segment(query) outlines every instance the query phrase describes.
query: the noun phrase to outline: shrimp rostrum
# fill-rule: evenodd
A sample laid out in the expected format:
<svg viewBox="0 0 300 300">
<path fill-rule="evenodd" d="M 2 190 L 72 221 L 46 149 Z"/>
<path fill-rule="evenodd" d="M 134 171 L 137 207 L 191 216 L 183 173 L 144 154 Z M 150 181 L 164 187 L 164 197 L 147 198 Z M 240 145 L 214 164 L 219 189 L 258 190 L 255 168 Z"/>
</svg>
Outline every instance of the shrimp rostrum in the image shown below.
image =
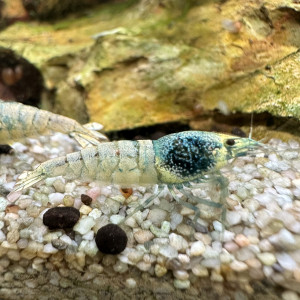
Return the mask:
<svg viewBox="0 0 300 300">
<path fill-rule="evenodd" d="M 198 203 L 221 208 L 222 204 L 195 197 L 184 187 L 189 187 L 191 182 L 200 183 L 213 179 L 218 182 L 221 192 L 221 197 L 226 197 L 227 182 L 218 170 L 226 164 L 229 159 L 246 155 L 249 150 L 257 148 L 261 144 L 251 139 L 209 132 L 193 131 L 186 131 L 165 136 L 157 140 L 120 141 L 106 142 L 60 157 L 52 159 L 41 164 L 33 171 L 21 173 L 13 191 L 20 191 L 48 177 L 53 177 L 61 175 L 69 179 L 75 179 L 80 178 L 84 180 L 100 181 L 104 184 L 116 184 L 126 187 L 133 185 L 149 185 L 158 184 L 160 194 L 166 184 L 175 200 L 184 205 L 189 207 L 195 211 L 195 218 L 199 217 L 199 208 L 178 197 L 176 191 Z M 159 194 L 154 194 L 135 209 L 134 213 L 149 204 Z M 207 176 L 212 173 L 215 176 Z"/>
<path fill-rule="evenodd" d="M 102 129 L 102 125 L 97 123 L 90 123 L 82 126 L 74 120 L 64 116 L 56 114 L 30 106 L 24 105 L 20 103 L 3 101 L 0 100 L 0 144 L 7 144 L 15 142 L 26 137 L 32 137 L 42 135 L 46 135 L 54 131 L 56 131 L 68 134 L 75 138 L 79 144 L 83 147 L 90 145 L 97 145 L 102 141 L 107 139 L 104 135 L 96 131 Z"/>
</svg>

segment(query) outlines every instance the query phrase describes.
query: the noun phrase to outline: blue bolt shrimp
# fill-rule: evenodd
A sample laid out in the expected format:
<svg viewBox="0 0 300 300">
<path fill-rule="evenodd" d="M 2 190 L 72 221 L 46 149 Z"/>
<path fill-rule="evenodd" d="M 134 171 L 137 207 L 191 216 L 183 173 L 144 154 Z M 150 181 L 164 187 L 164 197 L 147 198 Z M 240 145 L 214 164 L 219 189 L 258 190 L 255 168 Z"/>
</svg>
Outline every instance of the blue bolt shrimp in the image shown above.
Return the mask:
<svg viewBox="0 0 300 300">
<path fill-rule="evenodd" d="M 32 137 L 40 135 L 45 135 L 51 132 L 56 131 L 69 134 L 75 138 L 79 144 L 83 147 L 90 145 L 97 145 L 102 141 L 107 139 L 104 135 L 96 131 L 101 129 L 103 126 L 97 123 L 92 123 L 84 125 L 83 126 L 74 120 L 64 116 L 56 114 L 30 106 L 24 105 L 20 103 L 3 101 L 0 100 L 0 144 L 8 144 L 19 140 L 25 137 Z"/>
<path fill-rule="evenodd" d="M 49 160 L 41 164 L 33 171 L 21 173 L 13 191 L 21 191 L 48 177 L 63 176 L 68 179 L 78 179 L 98 181 L 104 184 L 116 184 L 126 187 L 134 185 L 151 185 L 158 184 L 158 192 L 147 199 L 135 209 L 134 213 L 150 204 L 162 191 L 166 184 L 175 200 L 195 211 L 195 218 L 199 217 L 200 212 L 198 207 L 178 197 L 176 190 L 183 195 L 197 203 L 219 208 L 223 207 L 222 201 L 216 202 L 196 197 L 185 188 L 194 183 L 203 183 L 213 181 L 219 184 L 221 192 L 220 197 L 224 200 L 227 194 L 227 181 L 221 174 L 219 170 L 232 158 L 248 155 L 249 150 L 258 148 L 262 144 L 249 138 L 242 138 L 229 135 L 210 132 L 192 131 L 186 131 L 165 136 L 157 140 L 120 141 L 112 142 L 106 142 L 60 157 Z"/>
</svg>

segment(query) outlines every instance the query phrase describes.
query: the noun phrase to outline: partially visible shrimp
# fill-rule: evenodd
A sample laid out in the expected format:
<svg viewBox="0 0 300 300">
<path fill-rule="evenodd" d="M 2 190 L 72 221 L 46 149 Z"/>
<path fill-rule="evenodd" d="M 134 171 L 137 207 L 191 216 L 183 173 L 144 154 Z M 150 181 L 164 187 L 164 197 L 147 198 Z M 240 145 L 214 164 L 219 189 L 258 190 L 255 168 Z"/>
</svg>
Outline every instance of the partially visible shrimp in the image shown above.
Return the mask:
<svg viewBox="0 0 300 300">
<path fill-rule="evenodd" d="M 150 140 L 129 141 L 107 142 L 56 158 L 47 161 L 39 165 L 34 171 L 22 173 L 13 191 L 20 191 L 48 177 L 53 177 L 61 175 L 69 179 L 78 179 L 99 181 L 105 184 L 118 184 L 124 187 L 135 185 L 148 185 L 159 184 L 159 193 L 163 190 L 163 186 L 167 185 L 175 200 L 195 211 L 195 218 L 199 216 L 200 212 L 198 207 L 180 199 L 174 191 L 175 189 L 199 204 L 203 204 L 219 208 L 223 207 L 223 203 L 218 203 L 204 199 L 197 198 L 184 188 L 192 182 L 200 183 L 205 182 L 215 182 L 220 185 L 222 202 L 227 195 L 227 181 L 218 170 L 225 165 L 229 159 L 247 155 L 249 149 L 257 148 L 260 143 L 248 138 L 242 138 L 228 135 L 209 132 L 193 131 L 188 131 L 168 135 L 154 141 Z M 158 194 L 154 194 L 141 205 L 136 208 L 134 212 L 148 205 Z"/>
<path fill-rule="evenodd" d="M 48 134 L 52 131 L 56 131 L 69 134 L 75 138 L 82 147 L 85 147 L 89 145 L 97 145 L 102 141 L 107 139 L 104 135 L 96 131 L 102 129 L 102 125 L 97 123 L 92 123 L 84 125 L 83 126 L 74 120 L 67 117 L 56 114 L 30 106 L 24 105 L 20 103 L 3 101 L 0 100 L 0 144 L 8 144 L 19 140 L 25 137 L 31 137 Z"/>
</svg>

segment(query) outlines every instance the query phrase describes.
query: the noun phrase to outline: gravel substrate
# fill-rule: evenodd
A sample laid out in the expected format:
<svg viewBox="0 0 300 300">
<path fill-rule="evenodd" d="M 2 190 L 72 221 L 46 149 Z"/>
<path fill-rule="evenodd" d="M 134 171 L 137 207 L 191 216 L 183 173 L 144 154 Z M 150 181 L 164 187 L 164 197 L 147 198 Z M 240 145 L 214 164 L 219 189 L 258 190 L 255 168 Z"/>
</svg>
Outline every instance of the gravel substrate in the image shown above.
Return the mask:
<svg viewBox="0 0 300 300">
<path fill-rule="evenodd" d="M 294 141 L 286 143 L 272 139 L 267 146 L 268 150 L 261 151 L 254 157 L 239 158 L 230 163 L 222 171 L 229 181 L 229 195 L 226 200 L 226 229 L 222 230 L 222 209 L 200 205 L 201 217 L 196 225 L 193 221 L 194 211 L 176 203 L 166 189 L 149 207 L 129 218 L 119 226 L 126 232 L 128 240 L 126 249 L 118 255 L 103 254 L 99 251 L 95 240 L 98 230 L 109 223 L 117 224 L 123 221 L 126 215 L 153 193 L 158 187 L 135 187 L 131 190 L 122 190 L 116 186 L 103 186 L 99 183 L 78 181 L 68 182 L 62 177 L 49 178 L 25 191 L 14 203 L 8 202 L 6 196 L 12 189 L 19 174 L 25 170 L 31 170 L 33 166 L 48 159 L 78 150 L 74 141 L 63 134 L 56 134 L 51 137 L 42 137 L 38 140 L 28 139 L 23 143 L 14 143 L 15 154 L 0 154 L 0 299 L 20 299 L 16 297 L 9 298 L 13 290 L 8 288 L 22 277 L 18 284 L 21 290 L 41 290 L 47 283 L 61 290 L 74 286 L 74 281 L 94 284 L 100 287 L 99 278 L 118 276 L 122 274 L 124 288 L 135 289 L 140 283 L 135 275 L 137 271 L 145 278 L 149 275 L 170 281 L 175 289 L 191 291 L 196 295 L 195 288 L 199 282 L 209 281 L 217 294 L 221 294 L 229 286 L 240 289 L 243 293 L 238 299 L 244 299 L 255 294 L 255 282 L 265 282 L 279 288 L 280 294 L 272 296 L 288 300 L 299 299 L 300 287 L 300 145 Z M 51 207 L 75 207 L 80 213 L 80 218 L 73 228 L 57 229 L 50 230 L 43 222 L 43 216 Z M 220 201 L 215 183 L 206 184 L 193 188 L 193 194 L 202 197 L 211 196 L 214 201 Z M 55 294 L 48 298 L 47 293 L 37 299 L 55 299 Z M 85 299 L 78 295 L 68 295 L 73 299 Z M 89 297 L 85 294 L 87 299 L 97 299 L 97 295 Z M 46 274 L 44 282 L 39 274 Z M 166 289 L 165 294 L 172 293 Z M 10 196 L 17 198 L 18 194 Z M 76 222 L 76 212 L 73 218 Z"/>
</svg>

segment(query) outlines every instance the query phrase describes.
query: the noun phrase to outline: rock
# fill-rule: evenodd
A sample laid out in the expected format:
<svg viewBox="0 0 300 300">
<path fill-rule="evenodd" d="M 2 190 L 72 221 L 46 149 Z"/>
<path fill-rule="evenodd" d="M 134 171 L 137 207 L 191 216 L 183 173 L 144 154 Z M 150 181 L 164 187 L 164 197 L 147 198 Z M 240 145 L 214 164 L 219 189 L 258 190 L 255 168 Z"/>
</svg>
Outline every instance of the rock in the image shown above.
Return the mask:
<svg viewBox="0 0 300 300">
<path fill-rule="evenodd" d="M 72 207 L 74 204 L 74 198 L 70 195 L 65 195 L 63 199 L 63 201 L 64 205 L 68 207 Z"/>
<path fill-rule="evenodd" d="M 170 241 L 170 245 L 178 251 L 183 251 L 188 248 L 188 242 L 181 236 L 174 233 L 171 233 L 169 236 Z"/>
<path fill-rule="evenodd" d="M 137 285 L 136 281 L 132 278 L 128 278 L 128 280 L 127 278 L 125 284 L 127 288 L 135 288 Z"/>
<path fill-rule="evenodd" d="M 242 272 L 248 269 L 248 265 L 245 263 L 240 261 L 234 260 L 230 265 L 231 269 L 237 272 Z"/>
<path fill-rule="evenodd" d="M 240 223 L 241 221 L 241 216 L 239 212 L 237 211 L 228 211 L 226 214 L 226 219 L 230 226 L 236 225 Z"/>
<path fill-rule="evenodd" d="M 50 208 L 43 216 L 43 223 L 51 229 L 57 229 L 72 228 L 77 222 L 79 220 L 80 214 L 78 210 L 72 207 L 57 207 L 53 208 Z"/>
<path fill-rule="evenodd" d="M 191 256 L 198 256 L 204 253 L 206 248 L 205 247 L 204 243 L 202 241 L 198 241 L 193 243 L 192 242 L 191 248 L 191 252 L 190 250 Z"/>
<path fill-rule="evenodd" d="M 79 210 L 82 215 L 88 215 L 92 210 L 92 208 L 86 205 L 82 205 Z"/>
<path fill-rule="evenodd" d="M 299 298 L 296 292 L 288 290 L 286 291 L 284 291 L 281 296 L 282 298 L 282 300 L 299 300 Z"/>
<path fill-rule="evenodd" d="M 104 226 L 98 230 L 96 237 L 96 242 L 98 249 L 102 252 L 106 254 L 118 254 L 122 252 L 126 247 L 127 243 L 128 240 L 125 232 L 118 226 L 114 224 L 109 224 L 105 226 Z"/>
<path fill-rule="evenodd" d="M 89 206 L 92 202 L 93 199 L 89 196 L 85 194 L 81 194 L 81 200 L 85 205 Z"/>
<path fill-rule="evenodd" d="M 178 253 L 176 249 L 170 245 L 162 245 L 159 250 L 159 253 L 164 256 L 168 258 L 174 258 L 178 256 Z"/>
<path fill-rule="evenodd" d="M 148 241 L 154 238 L 154 236 L 151 231 L 145 230 L 139 230 L 135 232 L 134 235 L 135 240 L 140 244 L 143 244 Z"/>
<path fill-rule="evenodd" d="M 167 268 L 159 264 L 156 264 L 154 269 L 155 273 L 155 274 L 157 277 L 161 277 L 165 275 L 167 272 Z"/>
<path fill-rule="evenodd" d="M 281 253 L 277 253 L 276 256 L 278 262 L 283 268 L 291 271 L 297 268 L 297 264 L 292 258 L 289 254 L 283 252 Z"/>
<path fill-rule="evenodd" d="M 272 253 L 265 252 L 263 253 L 257 253 L 257 257 L 264 265 L 269 266 L 273 265 L 276 261 L 276 258 L 274 254 Z"/>
<path fill-rule="evenodd" d="M 92 217 L 88 216 L 80 219 L 78 223 L 75 225 L 73 229 L 77 232 L 83 235 L 90 231 L 92 227 L 96 224 L 94 219 Z"/>
<path fill-rule="evenodd" d="M 175 288 L 182 289 L 188 289 L 190 286 L 190 281 L 188 280 L 182 280 L 176 279 L 175 278 L 174 283 Z"/>
<path fill-rule="evenodd" d="M 151 221 L 155 226 L 160 226 L 162 222 L 166 219 L 167 213 L 167 212 L 161 209 L 157 208 L 150 210 L 149 215 L 148 213 L 147 219 Z"/>
</svg>

